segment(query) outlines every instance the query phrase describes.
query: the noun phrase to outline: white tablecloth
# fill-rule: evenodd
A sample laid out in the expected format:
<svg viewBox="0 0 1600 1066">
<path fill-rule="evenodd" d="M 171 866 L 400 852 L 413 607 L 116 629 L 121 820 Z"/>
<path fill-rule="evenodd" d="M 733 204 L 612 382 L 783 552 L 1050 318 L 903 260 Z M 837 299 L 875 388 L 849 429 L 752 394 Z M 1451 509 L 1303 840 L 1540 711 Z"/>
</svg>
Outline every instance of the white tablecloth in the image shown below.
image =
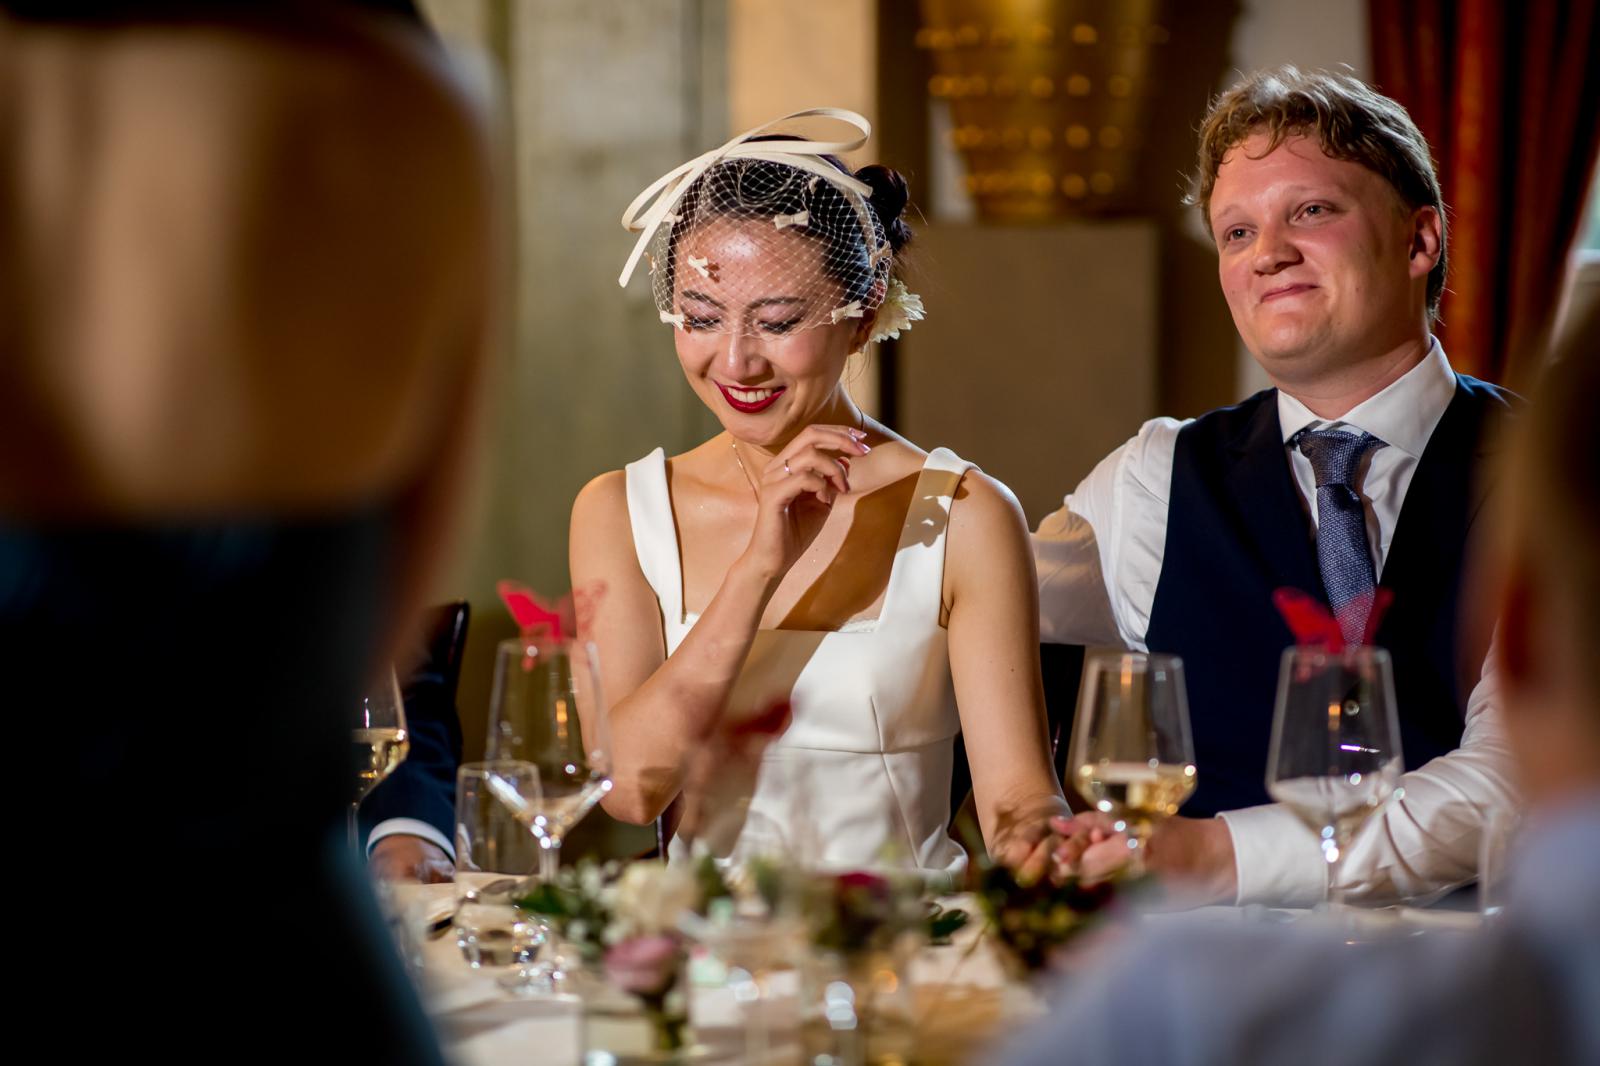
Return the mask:
<svg viewBox="0 0 1600 1066">
<path fill-rule="evenodd" d="M 468 968 L 449 930 L 423 942 L 421 983 L 428 1008 L 451 1059 L 460 1066 L 568 1066 L 584 1062 L 585 1045 L 627 1051 L 644 1039 L 645 1029 L 626 995 L 586 986 L 586 1000 L 512 997 L 500 989 L 491 975 Z M 1008 976 L 1000 956 L 980 929 L 981 917 L 971 900 L 955 899 L 974 917 L 949 946 L 925 948 L 912 965 L 919 1061 L 934 1063 L 983 1062 L 987 1038 L 1003 1036 L 1044 1011 L 1037 993 Z M 739 1008 L 728 990 L 695 988 L 691 998 L 691 1017 L 699 1043 L 707 1048 L 706 1063 L 748 1062 L 739 1025 Z M 1357 914 L 1354 920 L 1362 934 L 1378 935 L 1476 928 L 1478 917 L 1471 914 L 1399 908 Z M 798 982 L 791 973 L 775 978 L 767 1013 L 777 1031 L 772 1063 L 797 1061 L 792 1021 L 798 1016 Z M 453 885 L 403 885 L 396 888 L 395 900 L 416 918 L 449 914 L 454 904 Z M 1216 907 L 1186 913 L 1183 919 L 1224 922 L 1305 920 L 1306 912 Z M 1179 915 L 1149 915 L 1144 922 L 1180 921 Z M 1078 965 L 1093 967 L 1096 951 L 1090 950 Z"/>
<path fill-rule="evenodd" d="M 512 997 L 501 990 L 489 973 L 468 968 L 451 932 L 422 941 L 421 984 L 424 998 L 450 1058 L 461 1066 L 567 1066 L 582 1062 L 585 1042 L 626 1051 L 643 1039 L 644 1028 L 627 995 L 584 987 L 590 1014 L 586 1026 L 583 1001 L 567 997 L 551 999 Z M 912 970 L 919 1044 L 939 1049 L 930 1061 L 962 1062 L 972 1057 L 984 1035 L 1003 1022 L 1021 1022 L 1042 1010 L 1038 1000 L 1026 987 L 1008 979 L 1000 959 L 980 932 L 981 919 L 971 901 L 956 901 L 974 917 L 950 945 L 926 948 L 914 961 Z M 698 1043 L 710 1049 L 703 1061 L 725 1063 L 746 1061 L 737 1003 L 726 989 L 693 988 L 690 1011 Z M 793 1022 L 798 1015 L 798 981 L 792 973 L 775 976 L 766 1010 L 776 1032 L 773 1062 L 795 1062 Z M 397 885 L 394 900 L 417 917 L 449 914 L 455 893 L 451 885 Z"/>
</svg>

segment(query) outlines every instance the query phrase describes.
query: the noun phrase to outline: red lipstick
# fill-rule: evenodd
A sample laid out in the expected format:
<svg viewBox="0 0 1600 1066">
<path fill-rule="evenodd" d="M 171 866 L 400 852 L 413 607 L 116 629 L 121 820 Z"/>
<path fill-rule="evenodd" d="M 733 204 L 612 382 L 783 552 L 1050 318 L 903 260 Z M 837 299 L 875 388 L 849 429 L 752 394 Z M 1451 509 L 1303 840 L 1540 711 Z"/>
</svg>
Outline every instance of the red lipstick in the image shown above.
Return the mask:
<svg viewBox="0 0 1600 1066">
<path fill-rule="evenodd" d="M 740 399 L 733 395 L 728 386 L 716 381 L 717 386 L 721 392 L 725 401 L 736 410 L 745 413 L 758 413 L 773 405 L 786 390 L 786 387 L 776 387 L 771 389 L 769 394 L 763 399 L 752 401 Z M 762 391 L 761 389 L 741 389 L 740 392 L 751 392 Z"/>
</svg>

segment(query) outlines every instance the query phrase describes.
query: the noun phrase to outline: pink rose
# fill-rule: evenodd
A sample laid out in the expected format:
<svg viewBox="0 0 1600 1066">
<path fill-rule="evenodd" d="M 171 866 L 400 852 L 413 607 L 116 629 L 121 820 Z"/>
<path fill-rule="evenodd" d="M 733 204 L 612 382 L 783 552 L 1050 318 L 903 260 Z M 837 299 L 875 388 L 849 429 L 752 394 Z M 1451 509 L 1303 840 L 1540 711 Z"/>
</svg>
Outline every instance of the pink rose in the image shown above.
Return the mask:
<svg viewBox="0 0 1600 1066">
<path fill-rule="evenodd" d="M 656 996 L 664 994 L 675 980 L 682 955 L 681 947 L 676 937 L 665 935 L 648 935 L 624 940 L 610 948 L 604 956 L 604 968 L 609 979 L 625 991 L 638 996 Z"/>
</svg>

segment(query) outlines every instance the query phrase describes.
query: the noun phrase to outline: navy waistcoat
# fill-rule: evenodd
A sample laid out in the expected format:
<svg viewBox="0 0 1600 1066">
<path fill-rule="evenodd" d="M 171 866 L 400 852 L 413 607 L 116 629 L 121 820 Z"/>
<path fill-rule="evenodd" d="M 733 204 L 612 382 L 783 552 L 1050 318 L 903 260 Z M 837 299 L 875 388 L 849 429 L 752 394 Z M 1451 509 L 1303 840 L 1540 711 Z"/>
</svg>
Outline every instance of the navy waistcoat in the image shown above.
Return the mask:
<svg viewBox="0 0 1600 1066">
<path fill-rule="evenodd" d="M 1165 550 L 1146 639 L 1150 651 L 1178 654 L 1185 665 L 1199 785 L 1182 813 L 1196 817 L 1270 801 L 1264 784 L 1280 656 L 1294 638 L 1271 601 L 1274 590 L 1288 585 L 1326 600 L 1315 556 L 1314 531 L 1295 484 L 1277 413 L 1276 391 L 1268 389 L 1232 407 L 1210 412 L 1181 429 L 1176 441 Z M 1494 425 L 1519 399 L 1512 393 L 1459 374 L 1455 394 L 1430 438 L 1409 485 L 1378 583 L 1395 597 L 1375 638 L 1392 655 L 1405 762 L 1409 770 L 1460 745 L 1467 699 L 1486 653 L 1486 634 L 1468 633 L 1460 615 L 1462 580 L 1470 534 L 1489 490 Z"/>
</svg>

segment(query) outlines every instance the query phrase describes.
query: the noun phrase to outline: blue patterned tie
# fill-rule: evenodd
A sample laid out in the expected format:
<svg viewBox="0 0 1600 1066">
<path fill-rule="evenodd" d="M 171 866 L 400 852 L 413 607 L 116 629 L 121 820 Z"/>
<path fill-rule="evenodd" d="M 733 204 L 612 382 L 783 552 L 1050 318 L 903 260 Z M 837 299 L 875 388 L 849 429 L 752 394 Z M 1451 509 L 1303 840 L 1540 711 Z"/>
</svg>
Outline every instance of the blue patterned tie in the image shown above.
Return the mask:
<svg viewBox="0 0 1600 1066">
<path fill-rule="evenodd" d="M 1333 430 L 1312 431 L 1308 429 L 1296 433 L 1290 441 L 1311 462 L 1316 482 L 1317 524 L 1316 538 L 1318 564 L 1329 603 L 1347 644 L 1361 644 L 1374 599 L 1376 583 L 1372 557 L 1368 545 L 1364 505 L 1355 487 L 1355 476 L 1365 454 L 1385 443 L 1368 433 Z"/>
</svg>

